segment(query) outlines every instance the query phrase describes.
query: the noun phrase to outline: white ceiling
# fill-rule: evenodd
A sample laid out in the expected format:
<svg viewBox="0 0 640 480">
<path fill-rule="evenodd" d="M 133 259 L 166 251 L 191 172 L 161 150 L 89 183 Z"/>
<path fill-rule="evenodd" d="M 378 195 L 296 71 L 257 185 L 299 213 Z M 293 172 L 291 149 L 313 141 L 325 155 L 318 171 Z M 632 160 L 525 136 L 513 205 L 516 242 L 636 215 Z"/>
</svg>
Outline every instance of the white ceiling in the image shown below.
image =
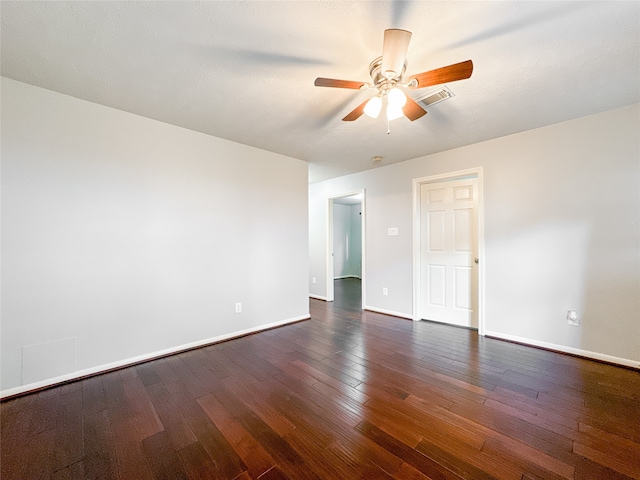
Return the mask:
<svg viewBox="0 0 640 480">
<path fill-rule="evenodd" d="M 1 1 L 1 71 L 3 76 L 154 119 L 309 161 L 311 182 L 373 168 L 372 156 L 381 155 L 385 165 L 611 109 L 640 101 L 640 1 L 587 2 L 576 1 L 434 2 L 413 0 L 408 2 L 366 1 L 57 2 Z M 368 81 L 368 63 L 381 54 L 383 30 L 387 28 L 402 28 L 414 32 L 408 52 L 408 75 L 470 59 L 475 63 L 472 78 L 447 85 L 457 96 L 430 108 L 429 114 L 413 123 L 404 118 L 391 122 L 391 135 L 386 134 L 386 120 L 361 117 L 357 122 L 341 122 L 341 118 L 372 94 L 361 91 L 313 87 L 317 76 Z M 415 89 L 414 98 L 424 92 Z"/>
</svg>

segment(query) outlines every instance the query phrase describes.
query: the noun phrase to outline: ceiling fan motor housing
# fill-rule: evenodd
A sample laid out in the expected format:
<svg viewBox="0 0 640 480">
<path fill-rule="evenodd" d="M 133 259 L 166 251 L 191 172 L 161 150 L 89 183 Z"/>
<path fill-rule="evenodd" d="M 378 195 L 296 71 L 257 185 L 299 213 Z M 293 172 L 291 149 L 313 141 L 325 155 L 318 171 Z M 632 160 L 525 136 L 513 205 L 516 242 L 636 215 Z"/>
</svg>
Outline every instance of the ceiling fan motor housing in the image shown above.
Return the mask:
<svg viewBox="0 0 640 480">
<path fill-rule="evenodd" d="M 385 83 L 390 85 L 388 89 L 394 87 L 392 86 L 401 81 L 402 76 L 405 72 L 408 64 L 406 58 L 403 64 L 402 70 L 394 77 L 388 78 L 383 74 L 382 69 L 382 56 L 375 58 L 370 64 L 369 69 L 370 75 L 372 79 L 373 83 L 377 88 L 382 90 Z"/>
</svg>

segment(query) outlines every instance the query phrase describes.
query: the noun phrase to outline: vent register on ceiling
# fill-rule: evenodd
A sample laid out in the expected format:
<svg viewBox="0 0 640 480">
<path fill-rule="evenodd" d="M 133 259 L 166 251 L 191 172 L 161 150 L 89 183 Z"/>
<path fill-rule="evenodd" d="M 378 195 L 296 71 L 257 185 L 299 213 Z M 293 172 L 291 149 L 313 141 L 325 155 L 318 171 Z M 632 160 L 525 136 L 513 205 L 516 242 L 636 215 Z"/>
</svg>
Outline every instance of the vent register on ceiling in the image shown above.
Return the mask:
<svg viewBox="0 0 640 480">
<path fill-rule="evenodd" d="M 428 94 L 418 101 L 405 94 L 403 89 L 418 89 L 469 78 L 473 71 L 473 62 L 469 60 L 410 76 L 405 83 L 403 79 L 407 66 L 406 56 L 412 33 L 406 30 L 388 29 L 384 31 L 383 54 L 372 61 L 369 67 L 372 82 L 364 82 L 334 79 L 319 77 L 314 81 L 315 86 L 367 90 L 375 90 L 375 95 L 359 105 L 341 120 L 346 121 L 354 121 L 364 114 L 374 118 L 378 117 L 383 107 L 386 106 L 386 116 L 388 121 L 404 116 L 413 122 L 427 113 L 424 107 L 437 103 L 453 96 L 452 92 L 445 87 L 437 92 Z"/>
</svg>

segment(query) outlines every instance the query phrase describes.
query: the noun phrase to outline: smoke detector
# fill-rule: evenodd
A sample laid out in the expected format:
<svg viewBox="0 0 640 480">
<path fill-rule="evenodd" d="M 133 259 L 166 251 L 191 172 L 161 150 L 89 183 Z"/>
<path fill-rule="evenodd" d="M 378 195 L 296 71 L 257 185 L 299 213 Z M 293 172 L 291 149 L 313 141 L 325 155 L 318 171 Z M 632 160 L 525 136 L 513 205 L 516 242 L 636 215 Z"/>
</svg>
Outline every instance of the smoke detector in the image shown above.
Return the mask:
<svg viewBox="0 0 640 480">
<path fill-rule="evenodd" d="M 418 104 L 424 108 L 431 106 L 446 100 L 455 96 L 455 95 L 448 87 L 444 86 L 437 90 L 428 92 L 421 96 L 415 99 Z"/>
</svg>

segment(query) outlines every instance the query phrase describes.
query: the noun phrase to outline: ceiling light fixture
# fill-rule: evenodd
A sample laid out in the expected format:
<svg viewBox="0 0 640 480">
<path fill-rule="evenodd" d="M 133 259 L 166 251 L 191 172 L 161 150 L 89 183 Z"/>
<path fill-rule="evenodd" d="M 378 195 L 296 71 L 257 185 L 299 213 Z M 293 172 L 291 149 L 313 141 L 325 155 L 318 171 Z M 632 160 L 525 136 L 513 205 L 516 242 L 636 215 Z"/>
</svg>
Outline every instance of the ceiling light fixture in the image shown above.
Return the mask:
<svg viewBox="0 0 640 480">
<path fill-rule="evenodd" d="M 388 102 L 390 106 L 401 108 L 406 104 L 407 100 L 405 93 L 401 91 L 398 87 L 394 87 L 389 90 L 388 97 Z"/>
<path fill-rule="evenodd" d="M 406 103 L 407 99 L 406 95 L 399 88 L 395 87 L 387 90 L 383 90 L 380 94 L 373 97 L 367 102 L 364 108 L 364 113 L 371 118 L 377 118 L 379 115 L 384 103 L 386 103 L 386 112 L 388 120 L 393 120 L 404 115 L 402 108 Z"/>
<path fill-rule="evenodd" d="M 373 119 L 378 117 L 382 107 L 382 100 L 379 94 L 369 100 L 364 108 L 364 113 Z"/>
</svg>

